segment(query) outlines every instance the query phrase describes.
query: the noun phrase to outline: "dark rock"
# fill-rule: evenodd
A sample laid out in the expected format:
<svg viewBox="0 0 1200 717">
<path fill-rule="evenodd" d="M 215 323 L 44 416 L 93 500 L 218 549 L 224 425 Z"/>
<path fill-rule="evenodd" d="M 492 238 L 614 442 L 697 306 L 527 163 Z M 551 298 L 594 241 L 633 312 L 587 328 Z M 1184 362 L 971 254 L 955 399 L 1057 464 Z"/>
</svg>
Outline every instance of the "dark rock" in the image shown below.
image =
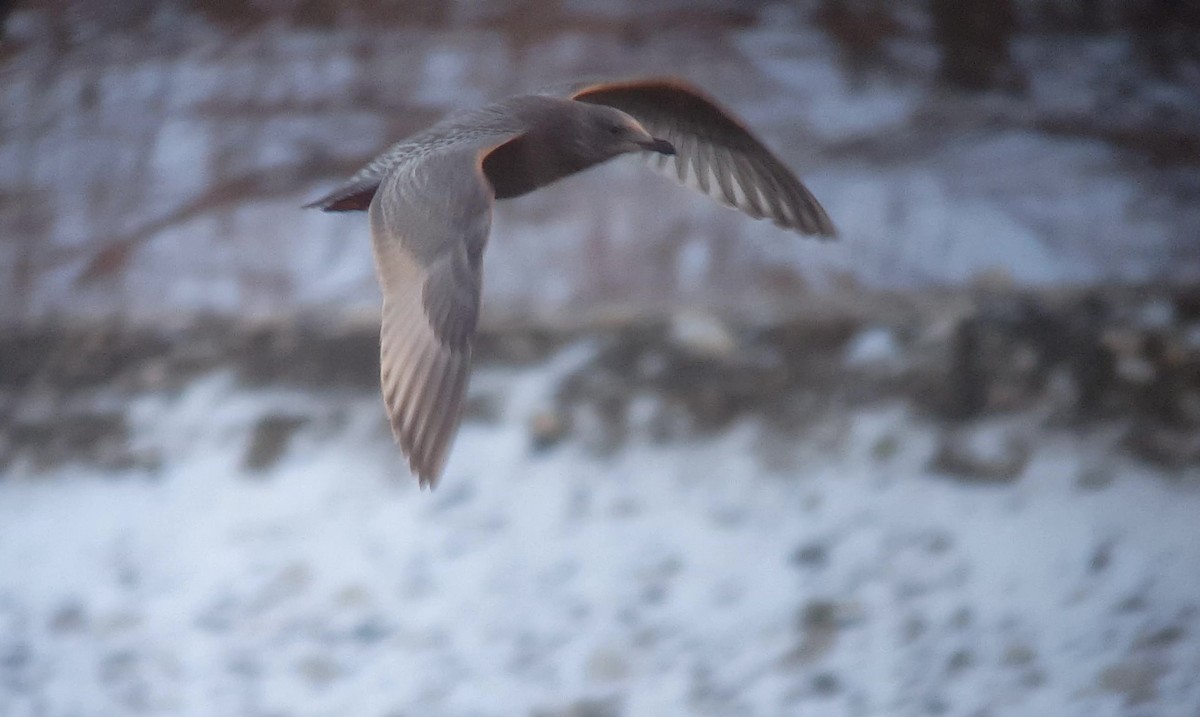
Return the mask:
<svg viewBox="0 0 1200 717">
<path fill-rule="evenodd" d="M 0 670 L 7 672 L 16 672 L 21 670 L 32 662 L 33 651 L 27 643 L 21 642 L 17 642 L 5 646 L 0 653 Z"/>
<path fill-rule="evenodd" d="M 1036 657 L 1036 653 L 1032 647 L 1023 643 L 1014 643 L 1005 648 L 1002 658 L 1002 663 L 1007 666 L 1012 667 L 1024 667 L 1033 663 Z"/>
<path fill-rule="evenodd" d="M 529 421 L 529 430 L 531 445 L 534 451 L 543 451 L 553 447 L 563 440 L 568 434 L 570 424 L 566 416 L 556 411 L 542 411 L 535 414 Z"/>
<path fill-rule="evenodd" d="M 998 87 L 1015 88 L 1018 84 L 1018 75 L 1012 63 L 1009 47 L 1012 37 L 1018 28 L 1018 18 L 1012 0 L 993 1 L 989 0 L 934 0 L 930 7 L 934 28 L 934 38 L 941 51 L 940 77 L 943 82 L 956 88 L 976 91 Z"/>
<path fill-rule="evenodd" d="M 1105 541 L 1096 547 L 1089 561 L 1089 573 L 1096 574 L 1102 572 L 1108 568 L 1112 560 L 1112 553 L 1114 545 L 1112 541 Z"/>
<path fill-rule="evenodd" d="M 829 558 L 829 551 L 827 547 L 824 543 L 814 542 L 799 547 L 792 553 L 791 562 L 795 565 L 812 569 L 818 569 L 826 566 Z"/>
<path fill-rule="evenodd" d="M 964 648 L 956 651 L 951 655 L 947 661 L 946 669 L 948 673 L 954 674 L 962 672 L 973 666 L 975 662 L 974 654 L 968 649 Z"/>
<path fill-rule="evenodd" d="M 474 392 L 476 393 L 468 393 L 463 410 L 463 420 L 494 424 L 498 422 L 502 414 L 503 404 L 503 398 L 495 393 Z"/>
<path fill-rule="evenodd" d="M 928 698 L 925 702 L 925 707 L 927 714 L 937 717 L 947 713 L 950 709 L 949 703 L 941 696 L 934 695 Z"/>
<path fill-rule="evenodd" d="M 599 649 L 592 653 L 586 662 L 586 671 L 590 679 L 600 682 L 610 682 L 624 678 L 629 672 L 628 661 L 621 652 L 610 649 Z"/>
<path fill-rule="evenodd" d="M 954 543 L 953 535 L 938 530 L 930 535 L 927 544 L 927 548 L 930 553 L 936 555 L 944 554 L 952 548 Z"/>
<path fill-rule="evenodd" d="M 842 629 L 860 617 L 861 608 L 856 604 L 817 599 L 808 602 L 800 609 L 795 621 L 795 626 L 801 637 L 800 644 L 784 658 L 786 663 L 809 664 L 817 661 L 833 648 Z"/>
<path fill-rule="evenodd" d="M 288 384 L 310 387 L 345 387 L 377 389 L 379 384 L 379 336 L 376 328 L 324 330 L 316 326 L 297 326 L 285 324 L 244 331 L 236 336 L 237 342 L 229 348 L 242 381 L 249 386 Z"/>
<path fill-rule="evenodd" d="M 824 600 L 813 600 L 806 604 L 797 618 L 797 626 L 802 630 L 820 629 L 833 626 L 838 622 L 839 606 L 836 602 Z"/>
<path fill-rule="evenodd" d="M 928 630 L 928 622 L 921 615 L 912 615 L 905 619 L 902 628 L 902 641 L 906 644 L 910 644 L 925 635 Z"/>
<path fill-rule="evenodd" d="M 813 692 L 818 695 L 828 697 L 836 694 L 840 691 L 841 685 L 840 681 L 835 674 L 825 672 L 817 674 L 813 677 L 812 684 Z"/>
<path fill-rule="evenodd" d="M 477 360 L 492 363 L 516 365 L 529 365 L 546 359 L 571 337 L 541 329 L 514 329 L 507 331 L 487 331 L 481 332 L 476 343 L 474 354 Z"/>
<path fill-rule="evenodd" d="M 1200 427 L 1179 428 L 1152 422 L 1134 424 L 1126 438 L 1126 446 L 1137 456 L 1155 465 L 1172 470 L 1176 470 L 1192 466 L 1200 466 Z"/>
<path fill-rule="evenodd" d="M 50 621 L 49 625 L 52 630 L 63 633 L 76 632 L 84 628 L 87 623 L 87 617 L 82 605 L 72 601 L 56 610 Z"/>
<path fill-rule="evenodd" d="M 360 643 L 373 644 L 385 639 L 391 632 L 388 626 L 379 619 L 369 619 L 364 621 L 355 627 L 352 632 L 353 638 Z"/>
<path fill-rule="evenodd" d="M 1116 606 L 1116 611 L 1122 613 L 1128 613 L 1139 612 L 1147 608 L 1147 601 L 1144 595 L 1136 594 L 1128 597 L 1120 601 Z"/>
<path fill-rule="evenodd" d="M 30 327 L 6 327 L 0 338 L 0 388 L 24 388 L 34 384 L 51 385 L 60 390 L 75 390 L 109 384 L 126 383 L 149 358 L 167 353 L 171 345 L 169 337 L 162 333 L 144 329 L 133 329 L 111 324 L 101 324 L 83 328 L 48 327 L 45 331 Z"/>
<path fill-rule="evenodd" d="M 261 473 L 273 467 L 284 454 L 296 431 L 308 423 L 308 418 L 300 416 L 277 415 L 273 414 L 260 418 L 254 427 L 251 439 L 242 460 L 243 469 L 253 473 Z"/>
<path fill-rule="evenodd" d="M 342 674 L 342 668 L 332 659 L 322 655 L 311 655 L 300 660 L 297 669 L 301 676 L 314 687 L 323 687 L 339 678 Z"/>
<path fill-rule="evenodd" d="M 139 660 L 134 650 L 125 649 L 111 652 L 105 655 L 99 665 L 99 675 L 104 682 L 114 682 L 126 679 L 137 669 Z"/>
<path fill-rule="evenodd" d="M 79 463 L 93 465 L 107 471 L 122 471 L 130 469 L 153 469 L 159 461 L 153 454 L 133 450 L 129 443 L 129 430 L 124 414 L 113 412 L 69 413 L 32 420 L 16 419 L 9 425 L 7 439 L 0 447 L 0 467 L 19 459 L 27 460 L 34 471 L 46 472 L 68 463 Z"/>
<path fill-rule="evenodd" d="M 1141 661 L 1130 661 L 1108 667 L 1097 676 L 1097 685 L 1102 691 L 1124 695 L 1126 706 L 1132 706 L 1145 703 L 1157 698 L 1158 694 L 1158 680 L 1166 672 L 1162 666 L 1154 663 Z"/>
<path fill-rule="evenodd" d="M 962 321 L 955 333 L 951 350 L 953 356 L 951 369 L 946 381 L 946 389 L 941 399 L 942 413 L 948 418 L 960 420 L 978 415 L 986 405 L 988 381 L 982 361 L 980 346 L 982 330 L 978 321 L 972 318 Z"/>
<path fill-rule="evenodd" d="M 872 457 L 878 461 L 885 462 L 892 458 L 898 453 L 900 446 L 900 442 L 898 437 L 892 434 L 887 434 L 879 438 L 872 444 L 871 451 Z"/>
<path fill-rule="evenodd" d="M 970 608 L 966 606 L 962 606 L 954 613 L 951 619 L 951 625 L 957 629 L 962 630 L 970 627 L 974 621 L 974 617 Z"/>
<path fill-rule="evenodd" d="M 1177 626 L 1170 626 L 1141 635 L 1133 645 L 1134 649 L 1151 649 L 1169 647 L 1180 641 L 1186 634 L 1184 628 Z"/>
<path fill-rule="evenodd" d="M 686 406 L 677 400 L 663 399 L 648 421 L 645 428 L 649 440 L 655 443 L 664 444 L 681 441 L 694 434 L 697 429 L 694 421 Z"/>
<path fill-rule="evenodd" d="M 1110 460 L 1103 462 L 1099 462 L 1083 467 L 1076 479 L 1076 485 L 1082 490 L 1097 490 L 1106 488 L 1116 480 L 1116 473 Z"/>
<path fill-rule="evenodd" d="M 583 699 L 560 708 L 544 709 L 535 709 L 530 713 L 530 717 L 618 717 L 622 714 L 621 701 L 616 697 L 600 699 Z"/>
<path fill-rule="evenodd" d="M 1006 483 L 1014 481 L 1022 475 L 1032 453 L 1029 441 L 1013 432 L 992 426 L 977 426 L 967 428 L 949 429 L 943 432 L 938 448 L 930 463 L 930 470 L 959 478 L 968 482 L 991 483 Z"/>
<path fill-rule="evenodd" d="M 889 42 L 903 32 L 903 24 L 894 16 L 895 10 L 889 3 L 851 0 L 822 0 L 813 18 L 814 22 L 825 31 L 836 44 L 840 61 L 850 83 L 855 87 L 860 87 L 873 75 L 889 70 L 888 53 Z"/>
</svg>

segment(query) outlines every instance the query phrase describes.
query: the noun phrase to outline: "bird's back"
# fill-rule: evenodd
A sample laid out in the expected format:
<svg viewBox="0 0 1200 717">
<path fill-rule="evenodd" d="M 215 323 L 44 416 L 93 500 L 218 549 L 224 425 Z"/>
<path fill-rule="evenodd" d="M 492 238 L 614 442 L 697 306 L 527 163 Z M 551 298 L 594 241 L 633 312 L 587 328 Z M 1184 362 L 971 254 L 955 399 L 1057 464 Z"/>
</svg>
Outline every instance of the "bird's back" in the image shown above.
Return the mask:
<svg viewBox="0 0 1200 717">
<path fill-rule="evenodd" d="M 396 168 L 416 161 L 432 153 L 492 145 L 497 139 L 524 132 L 557 111 L 563 111 L 570 101 L 541 95 L 523 95 L 505 99 L 482 107 L 456 111 L 430 127 L 392 145 L 373 159 L 334 191 L 308 205 L 331 211 L 364 210 L 383 178 Z"/>
</svg>

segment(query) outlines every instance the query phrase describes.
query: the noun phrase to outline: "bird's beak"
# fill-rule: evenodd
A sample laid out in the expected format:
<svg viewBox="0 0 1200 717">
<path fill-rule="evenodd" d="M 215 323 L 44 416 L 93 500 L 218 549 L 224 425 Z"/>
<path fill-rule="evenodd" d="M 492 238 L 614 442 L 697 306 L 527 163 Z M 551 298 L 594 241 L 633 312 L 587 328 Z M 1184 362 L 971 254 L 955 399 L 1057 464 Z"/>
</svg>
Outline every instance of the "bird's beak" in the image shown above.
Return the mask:
<svg viewBox="0 0 1200 717">
<path fill-rule="evenodd" d="M 669 156 L 675 155 L 676 151 L 673 145 L 669 142 L 663 139 L 656 138 L 652 138 L 648 141 L 639 143 L 640 146 L 646 150 Z"/>
</svg>

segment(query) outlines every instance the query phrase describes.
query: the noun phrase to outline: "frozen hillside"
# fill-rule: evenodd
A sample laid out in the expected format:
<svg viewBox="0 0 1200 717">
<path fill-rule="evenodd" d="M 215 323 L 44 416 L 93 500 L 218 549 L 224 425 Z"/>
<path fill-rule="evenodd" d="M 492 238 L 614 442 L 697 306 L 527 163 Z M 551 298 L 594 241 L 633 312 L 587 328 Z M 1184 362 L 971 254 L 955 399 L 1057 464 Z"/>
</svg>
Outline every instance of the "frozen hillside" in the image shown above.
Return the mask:
<svg viewBox="0 0 1200 717">
<path fill-rule="evenodd" d="M 94 328 L 63 334 L 9 334 L 0 355 L 11 368 L 0 395 L 9 427 L 0 451 L 0 714 L 10 717 L 98 714 L 659 716 L 664 715 L 1195 715 L 1200 709 L 1200 548 L 1195 518 L 1200 508 L 1200 309 L 1195 294 L 1092 296 L 1047 307 L 1015 297 L 950 298 L 882 321 L 842 315 L 811 322 L 738 327 L 692 311 L 661 325 L 614 325 L 558 334 L 541 329 L 485 335 L 465 422 L 438 490 L 419 492 L 388 434 L 375 382 L 373 326 L 330 333 L 297 326 L 211 324 L 181 336 Z"/>
<path fill-rule="evenodd" d="M 0 713 L 13 717 L 83 714 L 208 715 L 781 715 L 1193 715 L 1200 706 L 1196 516 L 1200 493 L 1124 459 L 1103 467 L 1112 477 L 1093 485 L 1087 444 L 1068 431 L 1045 437 L 1016 485 L 957 483 L 929 469 L 937 432 L 898 405 L 817 421 L 800 437 L 781 437 L 751 418 L 703 439 L 657 444 L 638 436 L 604 462 L 575 442 L 535 453 L 526 432 L 532 394 L 550 390 L 541 372 L 481 371 L 479 385 L 508 387 L 495 422 L 468 421 L 452 456 L 445 484 L 430 496 L 408 481 L 382 428 L 375 396 L 312 396 L 289 391 L 243 391 L 224 374 L 196 381 L 177 394 L 144 397 L 131 409 L 132 440 L 171 445 L 170 458 L 150 472 L 67 468 L 43 478 L 13 475 L 0 486 Z M 274 413 L 300 418 L 288 450 L 264 468 L 248 467 L 247 440 L 255 423 Z"/>
</svg>

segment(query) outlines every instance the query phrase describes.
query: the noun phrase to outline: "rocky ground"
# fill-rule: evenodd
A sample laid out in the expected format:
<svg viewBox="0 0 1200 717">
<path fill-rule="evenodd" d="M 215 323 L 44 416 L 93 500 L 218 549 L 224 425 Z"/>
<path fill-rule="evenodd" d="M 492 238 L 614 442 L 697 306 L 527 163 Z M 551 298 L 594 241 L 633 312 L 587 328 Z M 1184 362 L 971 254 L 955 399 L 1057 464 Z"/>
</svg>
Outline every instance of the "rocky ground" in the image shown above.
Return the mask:
<svg viewBox="0 0 1200 717">
<path fill-rule="evenodd" d="M 376 337 L 372 325 L 209 322 L 171 331 L 117 326 L 8 331 L 0 344 L 0 417 L 0 714 L 497 715 L 1051 714 L 1191 715 L 1200 710 L 1200 540 L 1200 295 L 1192 288 L 1153 287 L 1032 294 L 996 287 L 968 292 L 813 301 L 804 317 L 753 322 L 684 311 L 655 318 L 597 317 L 581 326 L 495 326 L 482 337 L 467 417 L 442 484 L 433 494 L 418 491 L 391 445 L 376 393 Z"/>
<path fill-rule="evenodd" d="M 633 430 L 646 429 L 651 440 L 689 439 L 751 415 L 782 434 L 796 433 L 823 415 L 899 400 L 947 430 L 938 461 L 947 473 L 984 480 L 1015 480 L 1024 466 L 1022 440 L 1011 440 L 1010 457 L 996 464 L 971 458 L 965 445 L 972 423 L 1019 416 L 1040 426 L 1088 430 L 1110 426 L 1120 438 L 1112 446 L 1154 466 L 1187 475 L 1200 464 L 1200 290 L 1187 286 L 1026 293 L 1000 287 L 964 292 L 861 296 L 847 302 L 813 296 L 805 316 L 740 322 L 689 309 L 655 317 L 605 315 L 582 319 L 569 327 L 554 324 L 493 326 L 482 333 L 476 351 L 476 366 L 536 369 L 565 348 L 583 342 L 596 348 L 589 358 L 557 378 L 552 399 L 528 426 L 532 444 L 540 448 L 575 439 L 603 453 L 621 448 Z M 228 369 L 248 391 L 282 387 L 318 392 L 336 390 L 370 394 L 378 387 L 377 324 L 368 319 L 341 323 L 198 321 L 182 329 L 138 328 L 113 323 L 81 327 L 15 328 L 0 339 L 0 406 L 10 431 L 0 449 L 0 466 L 38 472 L 78 461 L 116 470 L 153 466 L 162 460 L 155 450 L 133 454 L 122 409 L 133 396 L 180 389 L 200 376 Z M 298 423 L 268 417 L 255 433 L 269 443 L 286 440 Z M 485 424 L 498 418 L 487 394 L 475 392 L 466 420 Z M 633 403 L 649 395 L 660 405 L 649 425 L 631 426 Z M 278 458 L 280 447 L 265 452 Z"/>
</svg>

